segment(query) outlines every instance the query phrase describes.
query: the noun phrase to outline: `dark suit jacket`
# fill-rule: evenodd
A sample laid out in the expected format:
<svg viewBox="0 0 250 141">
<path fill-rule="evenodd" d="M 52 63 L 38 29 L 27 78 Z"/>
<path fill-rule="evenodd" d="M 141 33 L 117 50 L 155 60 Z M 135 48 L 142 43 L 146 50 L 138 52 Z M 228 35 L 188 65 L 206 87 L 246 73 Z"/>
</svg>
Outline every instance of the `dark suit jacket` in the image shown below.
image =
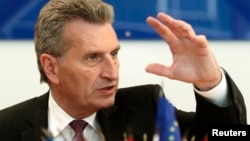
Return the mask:
<svg viewBox="0 0 250 141">
<path fill-rule="evenodd" d="M 145 132 L 148 136 L 149 140 L 151 140 L 155 130 L 155 123 L 157 104 L 159 93 L 161 89 L 159 85 L 144 85 L 119 89 L 117 93 L 115 103 L 112 107 L 98 111 L 97 116 L 103 131 L 106 141 L 122 141 L 124 132 L 133 134 L 135 138 L 135 141 L 142 141 L 142 136 Z M 21 103 L 2 110 L 0 112 L 0 141 L 39 141 L 42 135 L 41 128 L 47 128 L 48 126 L 47 114 L 48 108 L 48 93 L 47 93 L 39 97 L 31 99 Z M 197 107 L 196 112 L 186 112 L 176 109 L 177 119 L 181 128 L 182 133 L 189 131 L 190 135 L 196 134 L 197 138 L 204 135 L 207 126 L 215 124 L 246 124 L 246 110 L 243 98 L 240 92 L 230 77 L 226 73 L 226 77 L 228 81 L 229 91 L 233 102 L 230 106 L 222 108 L 216 106 L 204 100 L 203 98 L 196 94 Z"/>
</svg>

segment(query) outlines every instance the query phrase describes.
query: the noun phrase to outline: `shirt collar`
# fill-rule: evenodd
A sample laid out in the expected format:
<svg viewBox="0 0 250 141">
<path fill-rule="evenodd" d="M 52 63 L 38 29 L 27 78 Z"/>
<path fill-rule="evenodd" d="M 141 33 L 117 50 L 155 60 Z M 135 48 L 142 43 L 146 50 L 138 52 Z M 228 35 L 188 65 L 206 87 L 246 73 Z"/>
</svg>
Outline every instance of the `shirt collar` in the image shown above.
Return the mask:
<svg viewBox="0 0 250 141">
<path fill-rule="evenodd" d="M 73 120 L 75 119 L 69 115 L 57 104 L 52 95 L 50 90 L 49 98 L 49 102 L 48 120 L 49 130 L 54 138 L 56 136 Z M 96 118 L 96 113 L 93 114 L 83 119 L 84 120 L 88 123 L 88 125 L 92 127 L 96 130 L 98 129 L 98 126 Z"/>
</svg>

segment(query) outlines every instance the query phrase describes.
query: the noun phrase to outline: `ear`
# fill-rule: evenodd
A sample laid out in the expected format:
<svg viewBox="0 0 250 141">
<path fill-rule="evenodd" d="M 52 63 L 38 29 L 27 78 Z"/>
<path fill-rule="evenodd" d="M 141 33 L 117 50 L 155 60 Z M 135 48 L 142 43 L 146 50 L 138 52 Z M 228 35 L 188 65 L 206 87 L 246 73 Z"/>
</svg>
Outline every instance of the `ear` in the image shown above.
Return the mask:
<svg viewBox="0 0 250 141">
<path fill-rule="evenodd" d="M 59 79 L 58 78 L 56 69 L 57 65 L 57 61 L 56 58 L 55 58 L 52 56 L 48 54 L 42 54 L 40 57 L 40 61 L 43 68 L 43 70 L 48 79 L 51 83 L 55 83 L 57 84 L 59 83 Z"/>
</svg>

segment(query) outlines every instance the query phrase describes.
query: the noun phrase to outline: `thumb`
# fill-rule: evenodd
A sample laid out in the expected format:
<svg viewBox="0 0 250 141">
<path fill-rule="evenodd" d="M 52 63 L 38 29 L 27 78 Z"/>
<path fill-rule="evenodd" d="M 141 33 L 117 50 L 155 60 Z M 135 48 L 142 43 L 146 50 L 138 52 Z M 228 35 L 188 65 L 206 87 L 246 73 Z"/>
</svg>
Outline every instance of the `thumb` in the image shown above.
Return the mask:
<svg viewBox="0 0 250 141">
<path fill-rule="evenodd" d="M 146 72 L 158 75 L 167 77 L 171 78 L 171 74 L 169 70 L 170 70 L 169 67 L 166 66 L 161 64 L 156 63 L 152 63 L 152 64 L 147 65 L 145 69 L 146 71 Z"/>
</svg>

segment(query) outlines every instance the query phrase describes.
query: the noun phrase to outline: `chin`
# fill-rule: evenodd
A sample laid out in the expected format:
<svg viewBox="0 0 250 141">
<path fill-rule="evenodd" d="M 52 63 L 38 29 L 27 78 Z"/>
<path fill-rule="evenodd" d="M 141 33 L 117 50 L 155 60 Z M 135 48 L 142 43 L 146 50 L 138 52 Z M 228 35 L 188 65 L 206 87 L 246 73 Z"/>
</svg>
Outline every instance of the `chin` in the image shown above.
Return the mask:
<svg viewBox="0 0 250 141">
<path fill-rule="evenodd" d="M 105 100 L 100 102 L 99 105 L 100 103 L 100 107 L 101 109 L 110 107 L 114 105 L 114 99 L 111 100 L 110 98 L 109 100 Z"/>
</svg>

